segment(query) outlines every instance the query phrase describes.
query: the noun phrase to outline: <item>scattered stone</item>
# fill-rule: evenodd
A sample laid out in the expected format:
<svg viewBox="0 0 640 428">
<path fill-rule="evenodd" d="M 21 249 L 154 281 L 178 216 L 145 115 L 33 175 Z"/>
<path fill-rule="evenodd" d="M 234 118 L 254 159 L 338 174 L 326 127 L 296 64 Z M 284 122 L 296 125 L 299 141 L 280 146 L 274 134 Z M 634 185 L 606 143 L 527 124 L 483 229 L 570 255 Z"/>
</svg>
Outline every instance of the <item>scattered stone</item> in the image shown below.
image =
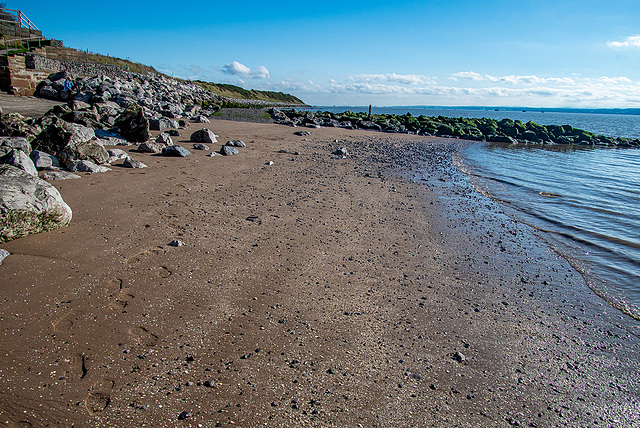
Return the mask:
<svg viewBox="0 0 640 428">
<path fill-rule="evenodd" d="M 221 148 L 220 153 L 225 156 L 229 156 L 239 154 L 239 152 L 235 147 L 227 146 L 226 145 Z"/>
<path fill-rule="evenodd" d="M 161 144 L 166 147 L 174 145 L 173 141 L 168 133 L 161 133 L 156 137 L 155 141 L 157 144 Z"/>
<path fill-rule="evenodd" d="M 465 355 L 458 351 L 454 353 L 452 358 L 456 361 L 461 363 L 465 361 L 466 361 L 466 359 Z"/>
<path fill-rule="evenodd" d="M 49 181 L 58 180 L 75 179 L 82 177 L 78 175 L 67 171 L 47 171 L 42 174 L 41 179 Z"/>
<path fill-rule="evenodd" d="M 111 171 L 111 168 L 106 167 L 98 165 L 90 161 L 86 160 L 75 160 L 70 163 L 68 167 L 67 166 L 68 171 L 75 172 L 80 172 L 97 173 Z"/>
<path fill-rule="evenodd" d="M 210 388 L 214 387 L 216 382 L 215 380 L 208 380 L 203 383 L 203 384 L 205 387 Z"/>
<path fill-rule="evenodd" d="M 145 168 L 147 167 L 147 165 L 140 161 L 134 159 L 130 157 L 126 157 L 123 163 L 123 166 L 127 168 L 132 168 L 136 169 Z"/>
<path fill-rule="evenodd" d="M 190 141 L 194 142 L 198 142 L 206 144 L 211 144 L 217 142 L 217 137 L 210 129 L 203 128 L 192 133 L 190 137 Z"/>
<path fill-rule="evenodd" d="M 270 166 L 275 164 L 274 163 L 273 161 L 269 161 L 264 164 Z"/>
<path fill-rule="evenodd" d="M 127 153 L 120 149 L 109 149 L 108 151 L 109 157 L 105 163 L 107 164 L 111 164 L 117 161 L 122 159 L 126 159 L 128 157 Z"/>
<path fill-rule="evenodd" d="M 209 157 L 222 156 L 222 154 L 218 152 L 212 152 L 207 155 Z"/>
<path fill-rule="evenodd" d="M 2 265 L 2 261 L 11 254 L 7 251 L 3 249 L 0 249 L 0 265 Z"/>
<path fill-rule="evenodd" d="M 161 153 L 165 146 L 163 144 L 152 142 L 144 142 L 139 145 L 137 150 L 140 152 L 145 153 Z"/>
<path fill-rule="evenodd" d="M 185 157 L 192 154 L 189 151 L 183 147 L 179 146 L 167 146 L 162 149 L 162 155 L 164 156 L 181 157 Z"/>
<path fill-rule="evenodd" d="M 186 244 L 182 241 L 178 240 L 173 240 L 167 245 L 171 246 L 176 247 L 184 246 Z"/>
<path fill-rule="evenodd" d="M 193 145 L 193 149 L 200 150 L 209 150 L 209 146 L 206 145 L 201 143 L 194 143 Z"/>
<path fill-rule="evenodd" d="M 170 136 L 180 136 L 180 134 L 178 130 L 176 129 L 170 129 L 165 132 Z"/>
<path fill-rule="evenodd" d="M 346 157 L 349 156 L 349 153 L 346 147 L 343 147 L 339 148 L 331 154 L 337 155 L 342 157 Z"/>
<path fill-rule="evenodd" d="M 226 143 L 226 146 L 237 147 L 243 148 L 247 146 L 246 145 L 243 141 L 239 140 L 231 140 Z"/>
<path fill-rule="evenodd" d="M 72 218 L 72 212 L 68 205 L 64 202 L 57 189 L 45 181 L 13 166 L 0 164 L 0 242 L 7 241 L 32 234 L 55 229 L 67 226 Z"/>
<path fill-rule="evenodd" d="M 203 115 L 199 115 L 195 117 L 194 120 L 197 123 L 210 123 L 210 120 L 205 116 Z"/>
<path fill-rule="evenodd" d="M 184 420 L 190 417 L 192 415 L 188 412 L 186 411 L 182 411 L 178 416 L 178 420 Z"/>
<path fill-rule="evenodd" d="M 294 132 L 294 135 L 303 136 L 307 136 L 314 135 L 314 133 L 309 131 L 298 131 Z"/>
</svg>

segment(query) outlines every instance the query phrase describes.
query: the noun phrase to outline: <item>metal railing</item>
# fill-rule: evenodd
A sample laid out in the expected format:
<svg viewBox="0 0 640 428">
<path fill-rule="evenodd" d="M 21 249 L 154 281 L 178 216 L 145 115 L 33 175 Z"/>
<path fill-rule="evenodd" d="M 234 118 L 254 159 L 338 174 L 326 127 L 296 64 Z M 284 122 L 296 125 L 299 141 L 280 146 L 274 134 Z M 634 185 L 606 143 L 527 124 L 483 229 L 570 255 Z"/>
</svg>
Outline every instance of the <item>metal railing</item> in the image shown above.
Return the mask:
<svg viewBox="0 0 640 428">
<path fill-rule="evenodd" d="M 20 50 L 27 46 L 30 48 L 42 47 L 48 45 L 42 42 L 51 40 L 42 36 L 36 36 L 32 37 L 25 37 L 21 38 L 7 39 L 0 41 L 0 55 L 6 55 L 12 50 Z"/>
</svg>

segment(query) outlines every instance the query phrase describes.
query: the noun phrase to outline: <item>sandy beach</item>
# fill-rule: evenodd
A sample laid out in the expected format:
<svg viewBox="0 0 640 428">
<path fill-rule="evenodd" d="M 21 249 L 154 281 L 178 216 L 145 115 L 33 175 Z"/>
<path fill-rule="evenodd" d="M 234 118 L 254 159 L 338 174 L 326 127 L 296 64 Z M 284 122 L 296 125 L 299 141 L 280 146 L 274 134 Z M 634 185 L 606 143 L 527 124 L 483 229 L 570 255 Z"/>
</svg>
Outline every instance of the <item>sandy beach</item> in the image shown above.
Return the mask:
<svg viewBox="0 0 640 428">
<path fill-rule="evenodd" d="M 639 339 L 625 328 L 620 314 L 591 292 L 580 274 L 530 229 L 503 214 L 498 204 L 474 191 L 463 174 L 454 167 L 450 158 L 466 141 L 331 128 L 311 129 L 314 135 L 296 136 L 294 127 L 213 119 L 211 124 L 193 124 L 173 140 L 192 151 L 191 157 L 174 158 L 131 152 L 150 167 L 137 171 L 114 165 L 112 171 L 54 183 L 74 212 L 70 227 L 1 244 L 11 255 L 0 265 L 0 419 L 6 426 L 123 427 L 307 426 L 338 427 L 625 427 L 640 426 Z M 234 157 L 208 157 L 209 151 L 192 150 L 188 135 L 202 126 L 215 131 L 219 141 L 242 140 L 248 145 Z M 342 146 L 350 151 L 346 158 L 331 153 Z M 176 239 L 185 245 L 168 245 Z"/>
</svg>

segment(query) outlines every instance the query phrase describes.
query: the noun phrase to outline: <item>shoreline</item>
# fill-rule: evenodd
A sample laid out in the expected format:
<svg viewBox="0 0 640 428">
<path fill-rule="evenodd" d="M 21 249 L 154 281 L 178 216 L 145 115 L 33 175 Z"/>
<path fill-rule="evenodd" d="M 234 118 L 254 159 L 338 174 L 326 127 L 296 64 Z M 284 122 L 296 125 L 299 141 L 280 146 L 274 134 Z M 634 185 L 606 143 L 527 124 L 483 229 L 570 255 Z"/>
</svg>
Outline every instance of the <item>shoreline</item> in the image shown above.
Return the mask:
<svg viewBox="0 0 640 428">
<path fill-rule="evenodd" d="M 207 158 L 202 151 L 181 159 L 131 153 L 150 167 L 140 171 L 119 169 L 69 182 L 53 182 L 75 213 L 70 227 L 2 244 L 11 254 L 0 268 L 2 303 L 2 418 L 18 424 L 25 417 L 34 425 L 141 426 L 255 425 L 284 426 L 502 426 L 535 424 L 539 426 L 632 425 L 639 419 L 639 385 L 634 375 L 639 340 L 616 325 L 616 315 L 598 303 L 577 272 L 540 242 L 529 228 L 506 217 L 497 204 L 465 186 L 463 176 L 448 159 L 465 141 L 323 128 L 306 137 L 293 136 L 294 129 L 277 125 L 212 120 L 210 124 L 191 125 L 176 143 L 191 148 L 185 141 L 196 128 L 206 127 L 221 135 L 220 141 L 242 139 L 249 146 L 234 157 Z M 343 159 L 330 153 L 344 145 L 351 155 Z M 167 245 L 174 238 L 186 243 L 176 249 Z"/>
</svg>

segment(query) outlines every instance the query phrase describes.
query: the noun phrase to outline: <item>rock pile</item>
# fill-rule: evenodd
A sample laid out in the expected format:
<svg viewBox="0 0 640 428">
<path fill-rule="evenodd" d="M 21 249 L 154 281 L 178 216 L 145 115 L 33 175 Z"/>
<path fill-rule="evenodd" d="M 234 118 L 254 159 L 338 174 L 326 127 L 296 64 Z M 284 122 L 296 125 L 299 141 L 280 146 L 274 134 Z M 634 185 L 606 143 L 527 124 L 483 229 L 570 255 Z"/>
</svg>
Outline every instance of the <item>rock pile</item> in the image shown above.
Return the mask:
<svg viewBox="0 0 640 428">
<path fill-rule="evenodd" d="M 107 150 L 104 146 L 137 144 L 139 152 L 160 153 L 165 156 L 188 156 L 189 150 L 174 145 L 170 135 L 178 135 L 177 127 L 185 128 L 189 121 L 205 123 L 214 110 L 201 107 L 222 99 L 198 86 L 160 76 L 152 76 L 129 73 L 123 78 L 96 77 L 75 79 L 73 92 L 64 91 L 63 84 L 68 76 L 66 72 L 51 74 L 38 88 L 38 95 L 57 100 L 68 100 L 68 103 L 54 107 L 41 117 L 28 119 L 18 114 L 0 115 L 0 221 L 2 225 L 0 232 L 0 242 L 67 225 L 71 218 L 71 211 L 54 188 L 37 176 L 39 171 L 43 171 L 43 178 L 50 179 L 80 178 L 72 172 L 98 173 L 111 170 L 107 165 L 120 161 L 125 168 L 145 168 L 145 164 L 132 158 L 120 149 Z M 192 136 L 192 141 L 215 143 L 217 138 L 211 131 L 203 130 Z M 167 130 L 151 141 L 149 129 Z"/>
<path fill-rule="evenodd" d="M 349 129 L 361 129 L 397 133 L 409 133 L 430 136 L 457 138 L 469 140 L 512 144 L 581 145 L 621 147 L 640 147 L 640 139 L 616 138 L 596 134 L 566 125 L 540 125 L 533 122 L 524 123 L 518 120 L 504 119 L 499 121 L 487 118 L 456 118 L 440 116 L 436 117 L 419 116 L 415 117 L 408 113 L 404 115 L 377 114 L 370 116 L 366 113 L 355 113 L 348 111 L 343 113 L 298 111 L 294 110 L 281 110 L 273 108 L 269 111 L 276 123 L 292 126 L 302 126 L 311 128 L 324 127 L 339 127 Z M 308 131 L 299 131 L 301 136 Z"/>
</svg>

